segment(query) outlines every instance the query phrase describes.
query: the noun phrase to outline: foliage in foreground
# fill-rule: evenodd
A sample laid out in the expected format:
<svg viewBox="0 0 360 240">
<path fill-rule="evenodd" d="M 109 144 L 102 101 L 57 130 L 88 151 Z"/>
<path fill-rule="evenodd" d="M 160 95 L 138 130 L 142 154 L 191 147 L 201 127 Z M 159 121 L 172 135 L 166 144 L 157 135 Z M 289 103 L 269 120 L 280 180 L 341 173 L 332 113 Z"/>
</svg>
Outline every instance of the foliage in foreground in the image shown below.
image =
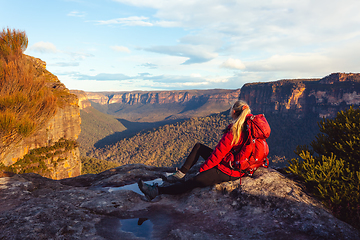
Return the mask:
<svg viewBox="0 0 360 240">
<path fill-rule="evenodd" d="M 55 114 L 56 110 L 57 99 L 46 85 L 46 78 L 38 73 L 33 64 L 31 64 L 23 53 L 27 47 L 28 41 L 25 32 L 7 29 L 4 29 L 0 34 L 0 140 L 0 153 L 6 146 L 32 134 L 36 129 L 40 127 L 51 117 Z"/>
<path fill-rule="evenodd" d="M 112 168 L 118 167 L 119 165 L 115 163 L 104 160 L 101 160 L 93 158 L 85 157 L 81 157 L 81 163 L 82 165 L 81 170 L 81 174 L 97 174 Z"/>
<path fill-rule="evenodd" d="M 302 160 L 297 159 L 293 159 L 289 162 L 288 171 L 300 177 L 305 183 L 310 192 L 317 196 L 323 201 L 324 205 L 331 209 L 335 216 L 359 229 L 360 229 L 360 152 L 359 148 L 360 140 L 360 108 L 355 109 L 351 106 L 348 110 L 339 112 L 334 120 L 324 119 L 319 122 L 320 131 L 315 140 L 309 145 L 313 148 L 311 150 L 306 146 L 299 146 L 296 152 Z"/>
</svg>

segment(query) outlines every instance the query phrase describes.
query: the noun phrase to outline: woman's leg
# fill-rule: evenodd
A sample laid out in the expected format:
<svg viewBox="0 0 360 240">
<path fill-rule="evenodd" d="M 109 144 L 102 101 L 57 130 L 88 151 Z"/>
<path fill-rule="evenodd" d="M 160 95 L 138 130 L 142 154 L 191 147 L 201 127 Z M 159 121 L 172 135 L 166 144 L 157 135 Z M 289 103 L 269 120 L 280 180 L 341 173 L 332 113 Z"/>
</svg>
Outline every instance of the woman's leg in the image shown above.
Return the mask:
<svg viewBox="0 0 360 240">
<path fill-rule="evenodd" d="M 228 181 L 233 181 L 238 179 L 240 178 L 232 177 L 222 172 L 216 168 L 212 168 L 208 170 L 200 173 L 194 177 L 184 182 L 179 182 L 175 184 L 165 187 L 158 187 L 159 194 L 172 194 L 170 195 L 181 194 L 187 192 L 195 188 L 199 187 L 203 187 L 215 185 L 215 184 Z"/>
<path fill-rule="evenodd" d="M 206 160 L 210 156 L 213 151 L 214 150 L 210 148 L 205 145 L 200 143 L 196 143 L 188 157 L 183 165 L 180 169 L 181 172 L 186 174 L 189 170 L 198 160 L 200 156 Z"/>
</svg>

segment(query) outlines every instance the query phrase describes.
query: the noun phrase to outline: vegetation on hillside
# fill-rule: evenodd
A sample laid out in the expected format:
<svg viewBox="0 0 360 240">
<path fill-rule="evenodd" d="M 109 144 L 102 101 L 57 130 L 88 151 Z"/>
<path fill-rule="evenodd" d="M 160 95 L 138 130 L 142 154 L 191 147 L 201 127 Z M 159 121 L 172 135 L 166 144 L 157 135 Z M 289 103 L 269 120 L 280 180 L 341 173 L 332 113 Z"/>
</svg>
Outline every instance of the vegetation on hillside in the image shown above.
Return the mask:
<svg viewBox="0 0 360 240">
<path fill-rule="evenodd" d="M 81 157 L 81 163 L 82 165 L 81 170 L 81 174 L 97 174 L 112 168 L 118 167 L 119 165 L 115 163 L 103 160 L 101 160 L 93 158 L 85 157 Z"/>
<path fill-rule="evenodd" d="M 184 122 L 166 125 L 150 131 L 141 132 L 130 138 L 120 140 L 120 141 L 111 145 L 89 151 L 87 155 L 95 158 L 114 162 L 120 165 L 135 163 L 141 163 L 154 166 L 179 166 L 189 153 L 196 142 L 201 142 L 211 147 L 215 147 L 222 135 L 222 131 L 230 122 L 227 112 L 226 114 L 218 114 L 202 118 L 193 118 Z"/>
<path fill-rule="evenodd" d="M 104 138 L 117 132 L 121 132 L 127 129 L 126 127 L 118 121 L 115 117 L 101 112 L 92 107 L 85 108 L 87 109 L 80 110 L 81 120 L 81 132 L 79 136 L 78 141 L 80 144 L 80 151 L 83 156 L 87 151 L 93 147 L 96 142 Z"/>
<path fill-rule="evenodd" d="M 23 52 L 27 48 L 28 42 L 25 32 L 7 29 L 4 29 L 0 34 L 0 136 L 1 140 L 0 145 L 0 152 L 4 151 L 4 147 L 18 140 L 31 134 L 51 117 L 55 114 L 56 110 L 57 99 L 52 92 L 46 85 L 46 78 L 38 73 L 32 64 L 30 64 Z"/>
<path fill-rule="evenodd" d="M 311 149 L 307 146 L 298 146 L 297 153 L 301 159 L 292 159 L 289 163 L 288 172 L 296 175 L 305 183 L 309 191 L 321 199 L 326 206 L 340 219 L 360 229 L 360 152 L 359 148 L 360 142 L 360 108 L 355 109 L 351 106 L 348 110 L 339 112 L 335 119 L 324 119 L 319 122 L 320 131 L 315 140 L 310 143 Z"/>
<path fill-rule="evenodd" d="M 272 130 L 270 136 L 267 140 L 270 150 L 269 157 L 270 155 L 273 165 L 279 167 L 285 167 L 288 159 L 294 158 L 297 156 L 294 150 L 299 145 L 310 144 L 311 142 L 319 131 L 317 122 L 321 119 L 314 114 L 309 114 L 302 118 L 298 118 L 291 116 L 285 116 L 277 114 L 267 114 L 266 117 L 269 123 Z"/>
<path fill-rule="evenodd" d="M 222 130 L 231 122 L 227 112 L 219 114 L 215 114 L 207 117 L 195 118 L 185 121 L 166 125 L 147 131 L 140 132 L 131 137 L 109 144 L 108 146 L 95 148 L 87 152 L 87 156 L 115 162 L 121 165 L 132 163 L 142 163 L 157 166 L 179 166 L 187 156 L 196 142 L 201 142 L 211 147 L 215 147 L 222 135 Z M 310 143 L 318 131 L 317 123 L 318 118 L 314 116 L 301 119 L 295 119 L 289 116 L 265 115 L 272 129 L 271 135 L 267 141 L 270 147 L 270 160 L 272 166 L 281 167 L 285 167 L 287 160 L 296 156 L 293 149 L 300 144 Z"/>
<path fill-rule="evenodd" d="M 64 139 L 60 139 L 59 141 L 55 143 L 51 146 L 38 148 L 32 150 L 21 159 L 15 163 L 9 166 L 5 166 L 0 162 L 0 172 L 10 172 L 18 174 L 27 173 L 33 172 L 45 176 L 49 174 L 60 162 L 65 160 L 67 160 L 61 157 L 62 154 L 71 150 L 78 147 L 77 143 L 78 142 Z"/>
</svg>

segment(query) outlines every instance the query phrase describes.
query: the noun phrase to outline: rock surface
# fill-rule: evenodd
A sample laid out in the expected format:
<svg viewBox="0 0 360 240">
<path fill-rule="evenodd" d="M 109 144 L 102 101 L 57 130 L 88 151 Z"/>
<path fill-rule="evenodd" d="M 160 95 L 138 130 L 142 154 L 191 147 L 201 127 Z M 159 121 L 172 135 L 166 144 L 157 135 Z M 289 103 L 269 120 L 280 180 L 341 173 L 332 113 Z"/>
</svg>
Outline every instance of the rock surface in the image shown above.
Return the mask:
<svg viewBox="0 0 360 240">
<path fill-rule="evenodd" d="M 273 169 L 258 169 L 252 177 L 244 177 L 240 188 L 238 181 L 224 183 L 209 187 L 195 189 L 188 193 L 176 196 L 160 195 L 151 202 L 146 202 L 144 196 L 131 190 L 114 188 L 135 183 L 138 178 L 149 180 L 161 177 L 166 173 L 175 170 L 170 168 L 159 168 L 142 165 L 126 165 L 95 175 L 82 175 L 78 177 L 59 180 L 51 180 L 35 174 L 26 174 L 0 178 L 0 239 L 337 239 L 360 239 L 359 232 L 347 224 L 335 218 L 314 199 L 306 194 L 299 185 Z M 189 175 L 194 174 L 198 165 Z"/>
</svg>

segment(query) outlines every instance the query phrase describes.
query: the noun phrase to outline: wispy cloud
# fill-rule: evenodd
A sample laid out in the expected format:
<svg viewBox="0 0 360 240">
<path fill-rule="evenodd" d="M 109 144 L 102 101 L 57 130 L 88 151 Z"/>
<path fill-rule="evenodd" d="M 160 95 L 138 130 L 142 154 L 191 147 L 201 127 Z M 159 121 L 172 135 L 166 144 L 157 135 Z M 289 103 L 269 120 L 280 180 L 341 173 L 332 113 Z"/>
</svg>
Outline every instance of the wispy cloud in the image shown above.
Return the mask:
<svg viewBox="0 0 360 240">
<path fill-rule="evenodd" d="M 90 57 L 94 57 L 94 55 L 89 53 L 83 52 L 66 52 L 66 54 L 70 55 L 72 59 L 77 60 L 83 60 Z"/>
<path fill-rule="evenodd" d="M 127 47 L 121 46 L 111 46 L 109 47 L 115 51 L 120 52 L 130 53 L 131 52 Z"/>
<path fill-rule="evenodd" d="M 173 56 L 175 56 L 187 58 L 188 59 L 181 64 L 185 64 L 183 65 L 198 63 L 202 63 L 207 62 L 217 57 L 219 55 L 218 54 L 207 50 L 203 47 L 196 46 L 190 45 L 178 45 L 174 46 L 156 46 L 148 48 L 144 48 L 144 50 L 168 55 Z"/>
<path fill-rule="evenodd" d="M 149 19 L 148 17 L 138 16 L 130 16 L 132 17 L 123 18 L 119 18 L 107 20 L 104 20 L 94 21 L 101 25 L 114 25 L 133 26 L 152 26 L 154 25 L 147 20 Z"/>
<path fill-rule="evenodd" d="M 223 63 L 222 63 L 221 67 L 224 68 L 232 69 L 243 70 L 246 68 L 244 64 L 240 61 L 242 60 L 230 58 L 228 59 Z"/>
<path fill-rule="evenodd" d="M 81 80 L 89 80 L 106 81 L 111 81 L 128 80 L 134 78 L 120 73 L 114 73 L 116 74 L 110 73 L 101 73 L 94 76 L 90 75 L 81 75 L 81 74 L 74 76 L 76 79 Z"/>
<path fill-rule="evenodd" d="M 269 58 L 263 60 L 251 62 L 246 62 L 246 71 L 254 71 L 258 72 L 267 71 L 265 72 L 272 71 L 307 72 L 316 70 L 321 71 L 327 68 L 327 71 L 331 71 L 331 68 L 333 68 L 333 64 L 331 61 L 331 59 L 323 55 L 316 53 L 308 54 L 302 54 L 296 53 L 298 54 L 274 55 Z"/>
<path fill-rule="evenodd" d="M 76 17 L 84 17 L 85 16 L 85 12 L 73 11 L 69 13 L 68 12 L 67 16 Z"/>
<path fill-rule="evenodd" d="M 76 61 L 83 60 L 90 57 L 94 57 L 94 55 L 90 53 L 82 52 L 60 51 L 62 50 L 57 49 L 57 48 L 54 44 L 49 42 L 45 42 L 41 41 L 34 44 L 30 47 L 29 48 L 30 51 L 39 52 L 39 53 L 56 54 L 63 54 L 67 55 L 71 57 L 72 61 Z M 58 63 L 58 66 L 62 65 L 64 66 L 70 63 L 61 62 L 63 63 Z"/>
<path fill-rule="evenodd" d="M 79 66 L 79 62 L 58 62 L 50 65 L 61 67 L 68 67 Z"/>
<path fill-rule="evenodd" d="M 55 45 L 49 42 L 45 42 L 41 41 L 42 42 L 38 42 L 32 45 L 32 46 L 28 49 L 36 52 L 45 53 L 55 53 L 59 52 Z"/>
<path fill-rule="evenodd" d="M 145 64 L 141 64 L 138 66 L 147 68 L 152 69 L 157 69 L 158 67 L 158 65 L 157 64 L 149 63 L 143 63 Z"/>
</svg>

